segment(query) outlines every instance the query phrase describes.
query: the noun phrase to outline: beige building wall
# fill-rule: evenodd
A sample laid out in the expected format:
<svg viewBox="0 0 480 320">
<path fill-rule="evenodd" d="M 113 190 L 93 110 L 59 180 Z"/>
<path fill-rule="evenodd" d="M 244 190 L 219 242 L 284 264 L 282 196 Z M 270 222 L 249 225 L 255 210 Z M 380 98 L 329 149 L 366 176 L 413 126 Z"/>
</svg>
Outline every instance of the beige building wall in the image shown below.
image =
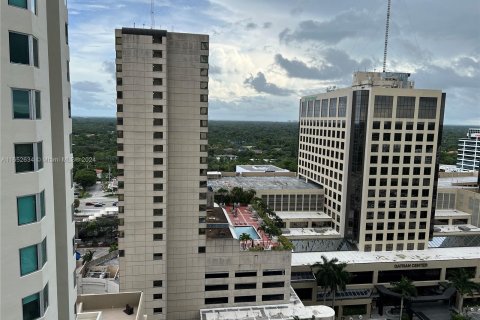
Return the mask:
<svg viewBox="0 0 480 320">
<path fill-rule="evenodd" d="M 150 319 L 195 319 L 204 300 L 202 283 L 205 269 L 205 235 L 199 235 L 200 221 L 200 217 L 206 217 L 206 200 L 208 77 L 208 36 L 204 35 L 169 33 L 161 30 L 129 29 L 116 30 L 117 69 L 118 139 L 119 173 L 120 263 L 120 291 L 142 290 L 145 294 L 145 307 Z"/>
<path fill-rule="evenodd" d="M 207 244 L 207 250 L 212 247 L 212 251 L 206 254 L 206 267 L 203 277 L 202 285 L 204 290 L 205 301 L 216 299 L 226 299 L 226 303 L 206 304 L 201 308 L 220 308 L 234 305 L 239 307 L 288 303 L 290 298 L 291 251 L 241 251 L 240 242 L 235 239 L 228 240 L 224 239 L 212 240 L 208 239 Z"/>
<path fill-rule="evenodd" d="M 467 268 L 473 270 L 475 275 L 472 281 L 480 283 L 480 261 L 477 259 L 464 259 L 436 260 L 432 259 L 419 262 L 415 261 L 402 260 L 402 262 L 397 262 L 391 261 L 387 262 L 355 263 L 348 263 L 346 269 L 352 276 L 353 282 L 356 274 L 360 274 L 371 273 L 371 281 L 359 281 L 355 284 L 349 284 L 346 286 L 347 290 L 367 289 L 374 290 L 376 285 L 380 284 L 386 287 L 391 287 L 390 282 L 383 281 L 379 281 L 379 273 L 393 271 L 400 275 L 402 274 L 402 270 L 436 270 L 438 276 L 435 280 L 413 281 L 413 284 L 417 287 L 437 286 L 440 282 L 444 282 L 448 280 L 447 271 L 460 268 Z M 299 294 L 303 289 L 311 293 L 311 299 L 301 299 L 305 306 L 323 304 L 323 300 L 317 301 L 317 293 L 322 292 L 322 288 L 317 286 L 315 281 L 309 280 L 292 280 L 292 288 Z M 342 316 L 342 307 L 350 305 L 367 305 L 367 316 L 369 317 L 373 306 L 374 308 L 372 297 L 365 298 L 345 299 L 337 299 L 335 305 L 341 307 L 337 315 Z M 311 272 L 311 268 L 306 265 L 301 266 L 292 266 L 292 276 L 298 273 L 307 273 Z M 332 302 L 327 299 L 327 305 Z"/>
<path fill-rule="evenodd" d="M 324 211 L 324 194 L 323 190 L 319 188 L 320 189 L 270 189 L 272 190 L 263 189 L 257 190 L 256 197 L 260 198 L 274 211 Z"/>
<path fill-rule="evenodd" d="M 205 227 L 205 223 L 200 223 L 200 218 L 207 215 L 204 207 L 207 203 L 206 195 L 207 189 L 206 183 L 208 132 L 207 116 L 208 76 L 201 76 L 201 69 L 208 68 L 208 35 L 167 33 L 167 70 L 168 82 L 167 86 L 168 104 L 168 173 L 167 190 L 168 194 L 167 213 L 167 297 L 168 319 L 197 319 L 200 306 L 204 304 L 204 288 L 200 285 L 204 282 L 205 254 L 205 235 L 199 235 L 199 228 Z"/>
<path fill-rule="evenodd" d="M 0 6 L 0 103 L 2 107 L 0 111 L 0 196 L 0 253 L 2 258 L 0 262 L 0 319 L 23 319 L 23 305 L 33 301 L 39 301 L 38 307 L 31 307 L 44 319 L 73 319 L 76 294 L 73 284 L 73 275 L 75 262 L 72 248 L 73 230 L 71 219 L 71 205 L 73 197 L 70 175 L 71 163 L 65 163 L 64 155 L 70 155 L 69 138 L 71 131 L 67 100 L 70 94 L 70 85 L 67 80 L 66 71 L 68 56 L 68 46 L 65 35 L 67 12 L 64 1 L 37 2 L 36 8 L 20 8 L 2 0 Z M 17 173 L 15 160 L 15 144 L 28 144 L 42 142 L 36 161 L 37 167 L 32 171 Z M 37 195 L 36 217 L 27 223 L 20 225 L 18 216 L 27 213 L 17 205 L 17 197 Z M 14 115 L 12 89 L 30 92 L 28 117 L 21 119 Z M 28 62 L 12 62 L 10 58 L 20 50 L 9 41 L 11 32 L 28 37 Z M 21 275 L 21 266 L 26 266 L 25 259 L 21 264 L 20 249 L 36 245 L 38 268 L 25 275 Z M 45 216 L 41 215 L 41 192 L 44 196 Z M 41 265 L 45 252 L 42 248 L 42 241 L 46 243 L 46 263 Z M 39 92 L 39 99 L 33 99 L 35 91 Z M 43 159 L 43 166 L 39 165 L 39 159 Z"/>
<path fill-rule="evenodd" d="M 437 205 L 437 209 L 452 209 L 465 212 L 465 213 L 470 214 L 469 223 L 476 226 L 480 226 L 480 193 L 472 188 L 468 189 L 454 188 L 443 188 L 438 190 Z"/>
<path fill-rule="evenodd" d="M 371 251 L 414 250 L 427 248 L 432 214 L 436 194 L 437 148 L 443 121 L 444 96 L 441 91 L 364 85 L 365 86 L 337 90 L 314 96 L 301 98 L 299 160 L 299 177 L 321 184 L 325 190 L 325 213 L 332 217 L 336 230 L 357 244 L 360 250 Z M 435 100 L 435 113 L 431 115 L 419 114 L 419 101 L 425 98 Z M 407 116 L 403 108 L 397 112 L 398 104 L 402 104 L 399 97 L 414 99 Z M 383 106 L 380 99 L 386 97 L 390 100 L 389 107 Z M 380 96 L 379 103 L 374 102 Z"/>
</svg>

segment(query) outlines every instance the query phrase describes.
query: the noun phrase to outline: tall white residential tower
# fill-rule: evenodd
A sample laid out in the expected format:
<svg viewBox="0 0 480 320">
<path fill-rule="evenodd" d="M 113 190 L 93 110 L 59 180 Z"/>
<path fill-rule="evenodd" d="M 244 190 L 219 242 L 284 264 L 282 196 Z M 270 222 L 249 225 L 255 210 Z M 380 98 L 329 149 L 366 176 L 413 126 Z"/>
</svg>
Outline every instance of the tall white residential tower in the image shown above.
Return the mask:
<svg viewBox="0 0 480 320">
<path fill-rule="evenodd" d="M 74 232 L 73 215 L 73 195 L 71 175 L 72 165 L 70 139 L 71 130 L 70 103 L 69 61 L 67 9 L 64 0 L 37 1 L 33 0 L 5 0 L 0 3 L 0 194 L 0 315 L 1 320 L 36 319 L 74 319 L 76 292 L 74 285 L 75 261 L 73 243 Z"/>
</svg>

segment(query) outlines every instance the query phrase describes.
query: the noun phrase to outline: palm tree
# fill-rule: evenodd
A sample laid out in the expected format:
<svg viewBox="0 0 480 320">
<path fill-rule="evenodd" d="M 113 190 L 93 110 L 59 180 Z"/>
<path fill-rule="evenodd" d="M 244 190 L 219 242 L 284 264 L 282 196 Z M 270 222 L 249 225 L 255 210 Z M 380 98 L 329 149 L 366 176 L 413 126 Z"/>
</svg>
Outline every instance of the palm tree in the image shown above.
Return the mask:
<svg viewBox="0 0 480 320">
<path fill-rule="evenodd" d="M 451 284 L 457 291 L 460 296 L 460 302 L 463 302 L 463 296 L 467 294 L 472 296 L 475 291 L 480 289 L 480 285 L 472 281 L 473 275 L 464 268 L 458 268 L 460 269 L 453 270 L 451 275 L 448 279 L 451 283 Z M 459 307 L 461 308 L 461 304 Z"/>
<path fill-rule="evenodd" d="M 342 291 L 346 290 L 346 286 L 350 280 L 351 276 L 349 272 L 345 270 L 345 269 L 347 265 L 346 263 L 337 263 L 333 265 L 333 277 L 330 281 L 330 288 L 332 292 L 333 296 L 332 306 L 333 310 L 335 306 L 335 302 L 336 292 L 338 291 Z"/>
<path fill-rule="evenodd" d="M 392 282 L 391 284 L 393 287 L 393 291 L 394 291 L 398 292 L 401 296 L 401 300 L 400 313 L 399 319 L 402 319 L 403 311 L 404 298 L 408 298 L 417 295 L 417 291 L 415 286 L 413 285 L 411 280 L 406 277 L 402 276 L 399 282 Z"/>
<path fill-rule="evenodd" d="M 322 260 L 321 262 L 317 262 L 311 266 L 312 270 L 318 269 L 316 270 L 315 275 L 317 281 L 317 285 L 322 287 L 324 291 L 323 298 L 323 304 L 326 305 L 326 294 L 329 287 L 329 279 L 331 279 L 333 275 L 333 265 L 338 262 L 338 258 L 333 258 L 332 260 L 328 260 L 325 256 L 321 256 Z"/>
<path fill-rule="evenodd" d="M 245 249 L 246 249 L 246 243 L 248 240 L 252 240 L 252 239 L 249 234 L 245 233 L 242 233 L 239 238 L 239 239 L 242 243 L 242 248 Z"/>
<path fill-rule="evenodd" d="M 339 263 L 337 257 L 329 260 L 324 256 L 322 256 L 322 261 L 315 263 L 312 267 L 313 269 L 318 268 L 317 272 L 315 274 L 317 280 L 317 284 L 324 288 L 324 306 L 326 303 L 326 294 L 329 288 L 333 295 L 332 308 L 335 304 L 335 295 L 338 290 L 345 290 L 348 283 L 351 277 L 349 272 L 345 270 L 346 266 L 346 263 Z"/>
</svg>

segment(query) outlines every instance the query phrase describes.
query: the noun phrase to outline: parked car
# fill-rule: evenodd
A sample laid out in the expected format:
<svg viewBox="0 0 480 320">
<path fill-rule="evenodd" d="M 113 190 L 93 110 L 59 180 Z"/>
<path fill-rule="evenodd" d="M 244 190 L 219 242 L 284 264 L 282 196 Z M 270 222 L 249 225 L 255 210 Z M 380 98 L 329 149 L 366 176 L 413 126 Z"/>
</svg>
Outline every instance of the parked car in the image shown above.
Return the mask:
<svg viewBox="0 0 480 320">
<path fill-rule="evenodd" d="M 91 202 L 86 202 L 85 205 L 88 206 L 92 206 L 95 204 Z"/>
<path fill-rule="evenodd" d="M 102 203 L 96 203 L 95 202 L 94 207 L 102 207 L 105 205 Z"/>
<path fill-rule="evenodd" d="M 112 206 L 117 206 L 118 202 L 114 202 L 113 201 Z"/>
</svg>

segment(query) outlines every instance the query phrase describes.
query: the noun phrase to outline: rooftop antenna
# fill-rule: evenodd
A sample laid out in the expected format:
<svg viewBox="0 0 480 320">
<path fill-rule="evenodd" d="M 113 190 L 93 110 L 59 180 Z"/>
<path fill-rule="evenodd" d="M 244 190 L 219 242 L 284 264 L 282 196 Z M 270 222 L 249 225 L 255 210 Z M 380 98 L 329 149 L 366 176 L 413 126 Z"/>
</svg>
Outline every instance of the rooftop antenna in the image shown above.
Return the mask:
<svg viewBox="0 0 480 320">
<path fill-rule="evenodd" d="M 388 42 L 389 30 L 390 18 L 391 4 L 391 0 L 388 0 L 387 9 L 386 27 L 385 32 L 385 43 L 384 48 L 383 67 L 383 73 L 387 72 L 386 71 L 386 62 L 387 58 Z"/>
<path fill-rule="evenodd" d="M 154 12 L 155 0 L 151 0 L 151 29 L 154 29 L 155 27 L 155 19 Z"/>
</svg>

